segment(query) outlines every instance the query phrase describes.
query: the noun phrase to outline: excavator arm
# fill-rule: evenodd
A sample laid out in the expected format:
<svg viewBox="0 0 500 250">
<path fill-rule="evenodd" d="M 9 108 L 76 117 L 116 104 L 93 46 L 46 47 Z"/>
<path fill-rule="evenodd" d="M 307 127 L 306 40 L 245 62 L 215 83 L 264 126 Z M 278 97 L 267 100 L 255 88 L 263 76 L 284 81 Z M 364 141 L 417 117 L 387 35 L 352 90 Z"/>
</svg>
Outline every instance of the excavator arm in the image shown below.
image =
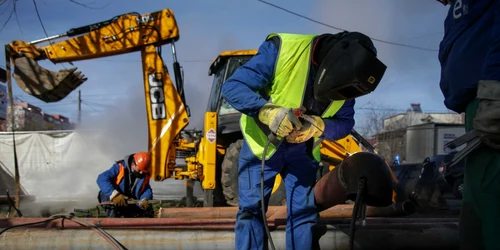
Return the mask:
<svg viewBox="0 0 500 250">
<path fill-rule="evenodd" d="M 14 65 L 14 77 L 18 85 L 26 92 L 46 102 L 55 102 L 61 100 L 86 80 L 84 76 L 74 68 L 62 70 L 56 73 L 45 70 L 38 65 L 36 61 L 47 59 L 54 63 L 68 62 L 106 57 L 139 51 L 150 45 L 159 46 L 170 43 L 174 46 L 174 42 L 179 39 L 179 30 L 173 13 L 169 8 L 160 11 L 141 15 L 137 13 L 129 13 L 117 16 L 105 21 L 71 29 L 64 34 L 30 42 L 16 40 L 11 42 L 7 48 Z M 175 47 L 173 47 L 174 57 L 174 69 L 177 79 L 181 77 L 178 63 L 175 54 Z M 72 37 L 72 38 L 56 42 L 50 41 L 65 37 Z M 38 43 L 48 42 L 51 44 L 44 46 L 37 46 Z M 183 89 L 179 91 L 183 97 Z"/>
<path fill-rule="evenodd" d="M 169 9 L 145 14 L 131 13 L 120 15 L 105 21 L 72 29 L 63 34 L 31 42 L 15 40 L 6 46 L 6 54 L 14 66 L 14 72 L 13 76 L 20 88 L 27 93 L 45 102 L 56 102 L 64 98 L 88 79 L 75 68 L 61 70 L 55 73 L 39 66 L 37 61 L 48 59 L 55 64 L 65 62 L 94 59 L 140 51 L 142 63 L 144 91 L 149 131 L 149 148 L 152 158 L 152 177 L 156 180 L 162 180 L 170 176 L 169 170 L 175 162 L 175 145 L 174 141 L 182 129 L 186 127 L 189 121 L 189 110 L 185 102 L 181 69 L 176 57 L 175 46 L 174 42 L 179 39 L 179 32 L 173 12 Z M 176 87 L 172 82 L 168 71 L 161 56 L 161 45 L 171 43 L 174 61 L 174 72 L 176 79 Z M 64 37 L 71 37 L 61 41 L 51 41 Z M 36 45 L 45 42 L 51 42 L 45 46 Z"/>
</svg>

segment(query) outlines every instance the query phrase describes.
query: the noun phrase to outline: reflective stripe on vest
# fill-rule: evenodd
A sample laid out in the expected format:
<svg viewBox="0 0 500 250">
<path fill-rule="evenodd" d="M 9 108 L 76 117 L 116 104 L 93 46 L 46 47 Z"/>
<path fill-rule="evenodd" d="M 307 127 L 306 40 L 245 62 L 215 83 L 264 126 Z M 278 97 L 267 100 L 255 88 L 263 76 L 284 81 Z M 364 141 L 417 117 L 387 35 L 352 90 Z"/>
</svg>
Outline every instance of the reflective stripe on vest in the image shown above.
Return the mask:
<svg viewBox="0 0 500 250">
<path fill-rule="evenodd" d="M 125 175 L 125 167 L 120 163 L 118 163 L 119 167 L 119 172 L 116 179 L 115 184 L 117 186 L 120 184 L 123 179 Z M 141 195 L 145 189 L 148 183 L 149 183 L 150 177 L 149 175 L 146 175 L 143 182 L 141 186 L 141 191 L 140 189 L 139 195 Z M 139 198 L 138 196 L 137 198 Z"/>
<path fill-rule="evenodd" d="M 269 34 L 266 40 L 277 37 L 281 40 L 277 59 L 275 65 L 274 77 L 271 86 L 265 90 L 270 99 L 269 101 L 286 108 L 299 108 L 302 104 L 307 85 L 310 65 L 312 52 L 312 44 L 316 35 L 290 34 L 286 33 Z M 249 146 L 253 153 L 257 158 L 262 159 L 263 151 L 265 145 L 268 139 L 266 133 L 262 131 L 264 125 L 253 118 L 242 113 L 240 121 L 241 130 Z M 332 101 L 321 117 L 323 118 L 332 117 L 341 108 L 345 101 Z M 314 138 L 313 156 L 318 162 L 320 159 L 320 148 L 321 142 L 318 138 Z M 276 145 L 270 144 L 266 155 L 266 159 L 270 158 L 276 150 Z"/>
<path fill-rule="evenodd" d="M 117 163 L 119 164 L 119 172 L 116 179 L 115 184 L 118 186 L 124 177 L 125 173 L 125 169 L 123 165 L 121 163 Z"/>
</svg>

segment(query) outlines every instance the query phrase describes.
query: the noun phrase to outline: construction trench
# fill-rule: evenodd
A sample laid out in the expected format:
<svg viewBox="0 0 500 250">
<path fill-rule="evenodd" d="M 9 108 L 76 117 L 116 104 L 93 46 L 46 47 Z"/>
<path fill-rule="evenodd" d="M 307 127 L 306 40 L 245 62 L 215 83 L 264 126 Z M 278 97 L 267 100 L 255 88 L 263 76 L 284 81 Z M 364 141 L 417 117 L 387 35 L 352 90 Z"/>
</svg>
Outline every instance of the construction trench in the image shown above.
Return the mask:
<svg viewBox="0 0 500 250">
<path fill-rule="evenodd" d="M 234 228 L 238 207 L 185 207 L 183 208 L 160 208 L 156 218 L 81 218 L 64 215 L 51 218 L 22 218 L 0 219 L 0 249 L 234 249 Z M 458 210 L 437 210 L 438 205 L 442 200 L 433 180 L 423 180 L 415 173 L 420 172 L 420 168 L 408 168 L 398 174 L 403 202 L 399 201 L 387 207 L 366 207 L 366 220 L 357 222 L 355 234 L 355 249 L 458 249 Z M 350 224 L 353 211 L 353 204 L 340 204 L 320 212 L 320 222 L 318 226 L 319 244 L 320 249 L 348 249 Z M 270 206 L 266 214 L 267 220 L 276 249 L 285 249 L 286 206 Z M 403 198 L 409 195 L 406 190 L 411 190 L 415 199 L 411 200 Z"/>
</svg>

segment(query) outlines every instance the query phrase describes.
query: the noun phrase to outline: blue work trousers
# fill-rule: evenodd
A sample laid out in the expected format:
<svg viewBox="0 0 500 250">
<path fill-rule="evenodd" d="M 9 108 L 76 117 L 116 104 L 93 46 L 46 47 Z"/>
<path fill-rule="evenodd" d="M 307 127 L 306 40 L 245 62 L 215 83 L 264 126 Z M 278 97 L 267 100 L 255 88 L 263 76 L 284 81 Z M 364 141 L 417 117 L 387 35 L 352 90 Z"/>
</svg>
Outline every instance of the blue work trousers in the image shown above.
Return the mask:
<svg viewBox="0 0 500 250">
<path fill-rule="evenodd" d="M 266 212 L 276 176 L 279 172 L 285 181 L 287 206 L 286 245 L 286 250 L 308 250 L 313 248 L 313 229 L 319 218 L 314 199 L 313 186 L 315 182 L 318 164 L 307 151 L 305 143 L 299 144 L 291 144 L 283 142 L 273 156 L 266 160 L 264 175 L 264 191 Z M 237 250 L 266 249 L 268 243 L 261 212 L 261 195 L 260 191 L 261 183 L 261 160 L 254 156 L 246 141 L 244 141 L 239 158 L 239 208 L 235 230 L 236 237 L 235 244 Z"/>
</svg>

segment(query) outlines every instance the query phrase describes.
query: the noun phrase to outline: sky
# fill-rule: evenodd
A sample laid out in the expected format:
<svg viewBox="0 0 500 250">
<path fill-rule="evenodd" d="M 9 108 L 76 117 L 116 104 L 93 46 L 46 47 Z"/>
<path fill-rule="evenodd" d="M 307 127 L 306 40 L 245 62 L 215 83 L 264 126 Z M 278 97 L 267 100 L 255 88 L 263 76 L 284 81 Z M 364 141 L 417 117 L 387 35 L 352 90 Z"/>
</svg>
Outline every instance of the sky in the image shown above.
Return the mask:
<svg viewBox="0 0 500 250">
<path fill-rule="evenodd" d="M 194 0 L 172 1 L 142 0 L 140 5 L 136 0 L 104 0 L 100 1 L 78 0 L 93 8 L 86 8 L 67 0 L 36 0 L 39 13 L 48 36 L 65 33 L 68 29 L 106 20 L 116 15 L 131 12 L 147 13 L 166 8 L 173 9 L 180 31 L 180 39 L 177 44 L 178 59 L 184 68 L 186 97 L 192 112 L 190 127 L 200 128 L 208 100 L 208 95 L 213 79 L 206 73 L 211 62 L 221 51 L 239 49 L 256 49 L 269 33 L 278 32 L 309 33 L 336 33 L 340 31 L 297 16 L 258 1 L 240 1 L 218 0 L 208 1 Z M 388 67 L 387 71 L 378 88 L 373 93 L 357 99 L 356 108 L 357 126 L 363 119 L 363 114 L 373 107 L 404 112 L 413 102 L 421 103 L 423 111 L 448 112 L 443 103 L 443 97 L 439 88 L 439 62 L 437 56 L 437 49 L 443 34 L 443 22 L 447 9 L 436 1 L 358 0 L 343 0 L 289 1 L 279 0 L 269 2 L 318 21 L 343 29 L 363 32 L 372 38 L 431 49 L 436 51 L 425 51 L 374 41 L 379 57 Z M 125 115 L 146 121 L 140 56 L 137 52 L 125 55 L 74 62 L 74 66 L 78 67 L 89 79 L 79 87 L 82 94 L 82 124 L 92 124 L 110 115 L 116 115 L 119 109 Z M 17 12 L 0 32 L 0 42 L 6 44 L 14 40 L 30 41 L 46 37 L 36 13 L 33 1 L 17 1 L 16 8 Z M 17 99 L 29 102 L 40 107 L 47 113 L 59 113 L 75 121 L 77 117 L 77 90 L 59 102 L 48 104 L 26 94 L 14 84 L 13 94 Z M 12 9 L 12 0 L 0 7 L 0 24 L 4 24 Z M 172 70 L 170 46 L 165 44 L 163 52 L 168 68 Z M 66 63 L 53 65 L 48 61 L 41 64 L 53 70 L 72 67 Z M 0 50 L 0 58 L 4 58 L 4 51 Z M 0 60 L 0 67 L 5 67 L 5 62 Z M 114 122 L 121 123 L 120 118 L 115 118 Z"/>
</svg>

